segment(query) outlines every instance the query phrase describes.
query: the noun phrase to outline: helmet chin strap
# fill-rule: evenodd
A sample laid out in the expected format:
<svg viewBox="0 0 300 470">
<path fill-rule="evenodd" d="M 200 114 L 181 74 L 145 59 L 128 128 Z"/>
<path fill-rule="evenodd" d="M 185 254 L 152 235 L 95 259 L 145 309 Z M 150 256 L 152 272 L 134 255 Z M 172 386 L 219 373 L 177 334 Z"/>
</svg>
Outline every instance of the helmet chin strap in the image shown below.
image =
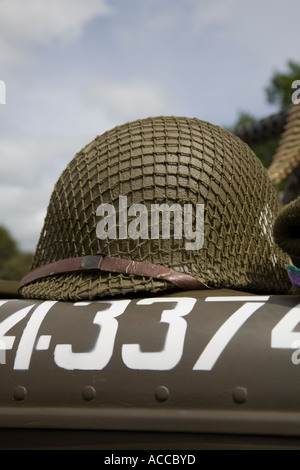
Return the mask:
<svg viewBox="0 0 300 470">
<path fill-rule="evenodd" d="M 69 273 L 102 272 L 106 272 L 154 278 L 155 279 L 168 281 L 180 288 L 184 290 L 197 290 L 210 289 L 207 285 L 191 276 L 187 274 L 159 265 L 146 262 L 140 262 L 108 256 L 101 254 L 89 255 L 81 257 L 69 258 L 50 263 L 32 270 L 27 273 L 21 280 L 19 284 L 19 289 L 28 284 L 46 277 Z"/>
</svg>

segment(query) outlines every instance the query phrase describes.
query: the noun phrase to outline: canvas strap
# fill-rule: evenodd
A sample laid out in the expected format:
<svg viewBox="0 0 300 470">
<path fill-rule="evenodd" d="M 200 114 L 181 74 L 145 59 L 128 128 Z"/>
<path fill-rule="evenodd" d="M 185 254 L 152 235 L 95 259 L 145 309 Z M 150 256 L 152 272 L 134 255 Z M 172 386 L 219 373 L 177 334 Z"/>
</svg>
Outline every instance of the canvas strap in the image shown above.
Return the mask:
<svg viewBox="0 0 300 470">
<path fill-rule="evenodd" d="M 98 254 L 60 260 L 34 269 L 28 272 L 21 280 L 18 287 L 21 288 L 28 284 L 46 277 L 67 273 L 86 272 L 97 271 L 141 276 L 168 281 L 180 288 L 186 290 L 209 289 L 207 285 L 200 281 L 189 275 L 163 266 L 145 262 L 140 262 L 129 260 Z"/>
</svg>

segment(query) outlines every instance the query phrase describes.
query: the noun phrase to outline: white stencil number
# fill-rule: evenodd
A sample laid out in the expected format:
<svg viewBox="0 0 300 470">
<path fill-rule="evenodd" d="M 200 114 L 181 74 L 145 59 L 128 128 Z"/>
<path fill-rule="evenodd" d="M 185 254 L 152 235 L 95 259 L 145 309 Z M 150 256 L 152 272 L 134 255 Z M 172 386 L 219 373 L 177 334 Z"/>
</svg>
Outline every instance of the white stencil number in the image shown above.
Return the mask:
<svg viewBox="0 0 300 470">
<path fill-rule="evenodd" d="M 123 300 L 119 301 L 99 301 L 98 304 L 109 304 L 108 308 L 97 313 L 94 319 L 93 323 L 100 327 L 100 332 L 95 345 L 92 351 L 83 353 L 73 353 L 71 344 L 65 344 L 57 345 L 55 349 L 54 356 L 55 363 L 60 367 L 70 370 L 78 369 L 83 370 L 101 370 L 107 365 L 112 356 L 116 333 L 118 328 L 118 323 L 115 318 L 123 313 L 130 302 L 130 300 Z M 74 305 L 77 306 L 89 305 L 85 302 L 79 302 Z"/>
<path fill-rule="evenodd" d="M 160 321 L 162 323 L 168 323 L 169 327 L 167 333 L 163 350 L 158 352 L 142 352 L 139 344 L 124 344 L 122 347 L 122 359 L 126 366 L 132 369 L 157 370 L 169 370 L 175 367 L 180 360 L 182 355 L 187 325 L 186 321 L 182 317 L 190 313 L 195 304 L 196 299 L 190 298 L 174 298 L 170 299 L 164 298 L 155 298 L 153 299 L 144 299 L 138 302 L 137 305 L 152 305 L 153 303 L 176 302 L 175 308 L 166 310 L 163 310 Z"/>
</svg>

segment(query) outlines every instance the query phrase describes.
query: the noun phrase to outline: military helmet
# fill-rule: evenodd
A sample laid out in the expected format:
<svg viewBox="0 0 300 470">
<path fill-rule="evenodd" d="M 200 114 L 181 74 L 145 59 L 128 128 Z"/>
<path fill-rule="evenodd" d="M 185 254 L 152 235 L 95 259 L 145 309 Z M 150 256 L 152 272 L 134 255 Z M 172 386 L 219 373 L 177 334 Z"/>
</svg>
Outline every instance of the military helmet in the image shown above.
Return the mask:
<svg viewBox="0 0 300 470">
<path fill-rule="evenodd" d="M 274 244 L 272 235 L 273 221 L 279 209 L 277 194 L 261 163 L 248 146 L 227 130 L 195 118 L 163 116 L 138 120 L 117 127 L 96 138 L 76 154 L 58 179 L 51 196 L 43 228 L 36 248 L 31 271 L 20 282 L 20 294 L 27 298 L 68 300 L 91 299 L 144 292 L 155 293 L 175 289 L 226 288 L 258 293 L 282 293 L 288 291 L 290 284 L 285 269 L 286 255 Z"/>
</svg>

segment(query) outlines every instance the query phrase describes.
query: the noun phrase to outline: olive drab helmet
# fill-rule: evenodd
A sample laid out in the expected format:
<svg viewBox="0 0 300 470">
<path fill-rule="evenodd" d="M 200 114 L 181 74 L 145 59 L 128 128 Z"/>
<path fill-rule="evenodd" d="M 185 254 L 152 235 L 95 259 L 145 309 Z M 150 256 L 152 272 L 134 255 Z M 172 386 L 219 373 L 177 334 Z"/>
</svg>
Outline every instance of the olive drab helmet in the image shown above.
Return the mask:
<svg viewBox="0 0 300 470">
<path fill-rule="evenodd" d="M 133 293 L 149 292 L 156 293 L 173 289 L 229 288 L 256 293 L 283 293 L 288 291 L 290 284 L 284 266 L 287 260 L 272 238 L 273 221 L 279 209 L 276 192 L 261 163 L 247 145 L 228 131 L 195 118 L 173 117 L 158 117 L 134 121 L 117 127 L 97 137 L 77 154 L 62 173 L 53 190 L 44 224 L 33 260 L 32 270 L 20 281 L 20 294 L 27 298 L 68 300 L 89 299 Z"/>
</svg>

